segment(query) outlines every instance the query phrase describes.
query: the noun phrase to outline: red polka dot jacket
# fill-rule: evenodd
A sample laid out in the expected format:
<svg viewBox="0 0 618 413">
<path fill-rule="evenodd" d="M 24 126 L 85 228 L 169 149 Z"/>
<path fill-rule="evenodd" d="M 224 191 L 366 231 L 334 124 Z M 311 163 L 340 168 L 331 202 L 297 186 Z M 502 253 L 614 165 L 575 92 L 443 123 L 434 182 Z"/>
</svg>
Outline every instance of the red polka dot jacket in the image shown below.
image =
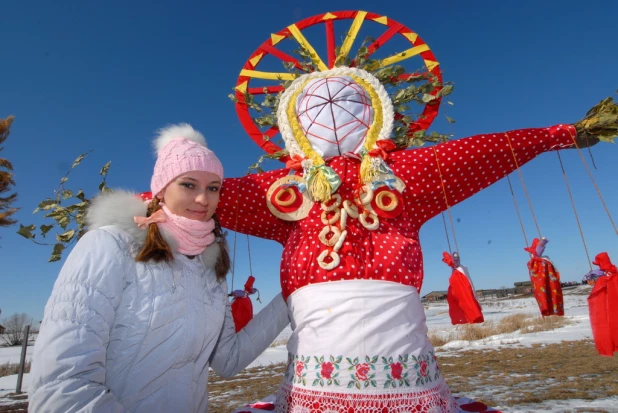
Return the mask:
<svg viewBox="0 0 618 413">
<path fill-rule="evenodd" d="M 333 270 L 325 270 L 318 265 L 317 257 L 324 248 L 317 237 L 324 226 L 320 218 L 322 210 L 319 204 L 314 205 L 306 218 L 296 222 L 284 221 L 274 216 L 267 207 L 266 194 L 273 182 L 289 173 L 289 169 L 284 169 L 225 180 L 217 214 L 224 227 L 258 237 L 277 241 L 285 247 L 280 268 L 281 286 L 284 298 L 303 286 L 321 282 L 356 279 L 387 280 L 413 286 L 420 292 L 423 278 L 422 253 L 418 238 L 419 230 L 424 223 L 446 209 L 445 195 L 451 207 L 501 179 L 516 169 L 513 152 L 520 166 L 544 152 L 572 146 L 575 129 L 567 124 L 548 128 L 515 130 L 507 133 L 480 135 L 456 140 L 434 146 L 390 153 L 386 162 L 393 171 L 406 185 L 403 195 L 404 211 L 394 219 L 380 218 L 379 229 L 371 231 L 362 226 L 358 220 L 349 219 L 347 226 L 348 234 L 339 252 L 341 263 Z M 340 175 L 342 183 L 337 192 L 345 200 L 353 200 L 355 191 L 361 186 L 359 182 L 360 161 L 340 156 L 327 159 L 326 163 Z M 444 182 L 443 193 L 440 171 Z"/>
</svg>

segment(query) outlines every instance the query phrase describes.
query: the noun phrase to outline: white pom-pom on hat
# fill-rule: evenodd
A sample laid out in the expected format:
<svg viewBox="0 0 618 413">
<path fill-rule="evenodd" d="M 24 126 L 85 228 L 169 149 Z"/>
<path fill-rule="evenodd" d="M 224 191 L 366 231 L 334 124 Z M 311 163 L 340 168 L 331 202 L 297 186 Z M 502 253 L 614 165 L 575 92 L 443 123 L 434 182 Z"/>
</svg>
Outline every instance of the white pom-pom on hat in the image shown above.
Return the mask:
<svg viewBox="0 0 618 413">
<path fill-rule="evenodd" d="M 157 136 L 153 142 L 155 150 L 157 154 L 172 140 L 178 138 L 183 138 L 192 141 L 201 145 L 207 147 L 206 141 L 203 135 L 199 131 L 194 130 L 192 126 L 186 123 L 180 123 L 167 126 L 161 129 L 157 132 Z"/>
</svg>

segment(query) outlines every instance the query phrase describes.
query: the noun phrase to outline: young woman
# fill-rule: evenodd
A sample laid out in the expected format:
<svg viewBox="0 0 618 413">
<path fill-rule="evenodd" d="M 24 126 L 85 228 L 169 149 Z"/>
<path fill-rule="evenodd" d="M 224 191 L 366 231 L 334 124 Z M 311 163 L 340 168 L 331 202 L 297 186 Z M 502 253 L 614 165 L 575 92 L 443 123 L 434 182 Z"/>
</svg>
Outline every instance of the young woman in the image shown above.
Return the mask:
<svg viewBox="0 0 618 413">
<path fill-rule="evenodd" d="M 223 181 L 223 168 L 214 153 L 207 148 L 203 136 L 185 124 L 162 129 L 155 142 L 158 155 L 151 183 L 153 199 L 148 205 L 131 193 L 117 192 L 101 196 L 93 202 L 87 217 L 89 228 L 67 259 L 55 284 L 36 343 L 29 388 L 30 412 L 206 412 L 208 408 L 207 382 L 209 367 L 222 376 L 232 376 L 244 368 L 268 347 L 289 321 L 286 305 L 280 294 L 242 330 L 236 334 L 227 296 L 226 275 L 230 266 L 226 245 L 215 214 Z"/>
</svg>

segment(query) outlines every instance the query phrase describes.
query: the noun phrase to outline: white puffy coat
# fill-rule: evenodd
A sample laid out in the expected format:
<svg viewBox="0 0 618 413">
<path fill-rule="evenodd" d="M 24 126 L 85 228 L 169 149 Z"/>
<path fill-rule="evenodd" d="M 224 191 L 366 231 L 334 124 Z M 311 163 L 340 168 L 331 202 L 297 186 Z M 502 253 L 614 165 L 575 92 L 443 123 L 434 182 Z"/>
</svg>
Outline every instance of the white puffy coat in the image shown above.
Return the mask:
<svg viewBox="0 0 618 413">
<path fill-rule="evenodd" d="M 209 248 L 199 257 L 192 259 L 176 254 L 172 264 L 138 263 L 133 259 L 145 236 L 145 232 L 136 228 L 131 218 L 136 215 L 145 215 L 145 205 L 130 193 L 117 193 L 100 197 L 91 208 L 88 216 L 90 229 L 77 244 L 67 259 L 53 288 L 36 343 L 29 386 L 30 411 L 34 413 L 55 412 L 206 412 L 208 408 L 207 386 L 209 366 L 222 376 L 231 376 L 242 370 L 268 347 L 289 321 L 286 304 L 279 295 L 254 318 L 246 328 L 236 334 L 227 295 L 226 281 L 218 282 L 213 269 L 219 248 Z"/>
</svg>

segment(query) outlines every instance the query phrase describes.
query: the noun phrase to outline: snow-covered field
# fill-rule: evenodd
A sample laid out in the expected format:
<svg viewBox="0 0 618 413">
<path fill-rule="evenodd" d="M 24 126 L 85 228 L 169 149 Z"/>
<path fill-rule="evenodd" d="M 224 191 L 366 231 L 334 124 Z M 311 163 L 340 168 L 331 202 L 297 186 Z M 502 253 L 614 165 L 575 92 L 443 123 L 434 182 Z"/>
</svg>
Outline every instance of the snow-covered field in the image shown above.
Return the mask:
<svg viewBox="0 0 618 413">
<path fill-rule="evenodd" d="M 591 287 L 579 286 L 574 289 L 564 290 L 565 298 L 565 313 L 571 324 L 558 330 L 538 333 L 521 334 L 517 332 L 493 336 L 484 340 L 474 341 L 453 341 L 438 349 L 438 354 L 443 356 L 452 351 L 457 351 L 520 345 L 529 347 L 533 344 L 547 344 L 586 339 L 592 338 L 589 320 L 587 298 Z M 539 316 L 538 305 L 533 297 L 530 298 L 482 301 L 483 314 L 486 321 L 498 321 L 505 316 L 524 313 Z M 425 304 L 425 310 L 429 332 L 447 335 L 459 327 L 452 326 L 448 313 L 448 306 L 446 302 Z M 287 353 L 284 344 L 267 350 L 248 367 L 264 366 L 273 363 L 287 362 Z M 292 334 L 289 326 L 280 335 L 275 342 L 284 342 Z"/>
<path fill-rule="evenodd" d="M 590 288 L 582 286 L 574 289 L 564 291 L 565 299 L 565 314 L 572 324 L 557 330 L 535 333 L 521 334 L 517 332 L 493 336 L 483 340 L 475 341 L 453 341 L 439 348 L 438 354 L 451 350 L 469 350 L 487 348 L 495 348 L 519 345 L 529 347 L 533 344 L 548 344 L 587 339 L 592 339 L 592 332 L 590 326 L 587 299 Z M 536 300 L 532 297 L 531 298 L 485 301 L 481 302 L 484 317 L 486 321 L 498 321 L 505 316 L 524 313 L 536 316 L 540 316 Z M 426 311 L 427 323 L 429 331 L 446 335 L 457 328 L 451 325 L 447 312 L 448 310 L 447 303 L 431 305 Z"/>
<path fill-rule="evenodd" d="M 592 335 L 589 322 L 587 299 L 589 287 L 582 286 L 569 290 L 565 290 L 565 313 L 571 324 L 557 330 L 526 334 L 517 332 L 499 335 L 476 341 L 453 341 L 437 349 L 438 357 L 447 357 L 465 350 L 522 346 L 529 347 L 535 344 L 547 344 L 586 339 L 591 339 Z M 578 412 L 594 411 L 598 409 L 609 412 L 618 412 L 618 396 L 593 401 L 581 400 L 573 400 L 550 401 L 539 404 L 510 408 L 508 412 L 563 412 L 567 411 Z M 481 303 L 486 320 L 498 320 L 511 314 L 526 313 L 538 316 L 538 309 L 534 298 L 485 301 Z M 426 304 L 427 324 L 430 332 L 447 335 L 455 331 L 456 327 L 451 325 L 448 315 L 448 308 L 446 303 Z M 268 349 L 248 367 L 264 366 L 287 361 L 287 352 L 284 344 Z M 1 397 L 15 390 L 17 376 L 0 377 L 0 405 L 7 404 L 7 400 Z M 20 348 L 0 348 L 0 363 L 19 363 Z M 289 328 L 282 332 L 276 342 L 284 343 L 291 333 Z M 27 390 L 28 375 L 24 375 L 23 388 Z M 28 360 L 33 356 L 33 347 L 28 347 Z"/>
<path fill-rule="evenodd" d="M 22 346 L 16 346 L 14 347 L 4 347 L 0 348 L 0 365 L 3 365 L 7 363 L 19 363 L 20 359 L 21 352 Z M 33 353 L 33 348 L 35 348 L 31 345 L 27 347 L 26 358 L 27 362 L 31 360 Z"/>
</svg>

